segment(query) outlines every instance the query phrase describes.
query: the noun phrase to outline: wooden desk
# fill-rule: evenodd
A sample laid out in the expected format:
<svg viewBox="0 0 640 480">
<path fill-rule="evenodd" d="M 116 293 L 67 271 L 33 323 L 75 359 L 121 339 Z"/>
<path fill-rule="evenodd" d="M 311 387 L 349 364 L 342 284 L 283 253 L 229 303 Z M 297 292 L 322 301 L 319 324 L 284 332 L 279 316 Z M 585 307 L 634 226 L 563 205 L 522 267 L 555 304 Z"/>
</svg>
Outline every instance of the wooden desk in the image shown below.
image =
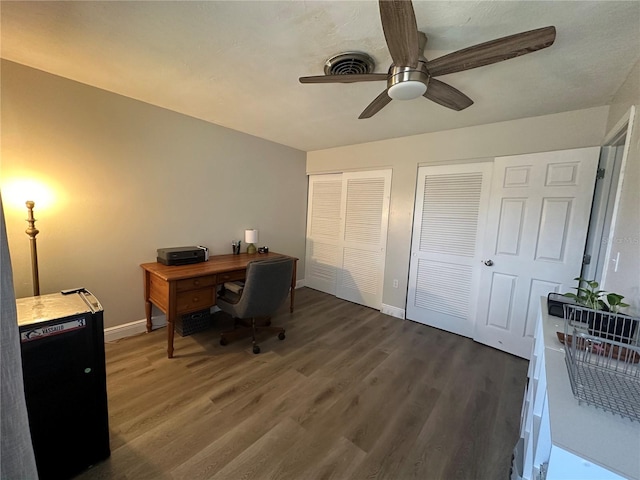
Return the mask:
<svg viewBox="0 0 640 480">
<path fill-rule="evenodd" d="M 266 254 L 245 254 L 247 253 L 211 256 L 207 262 L 178 266 L 167 266 L 158 262 L 141 264 L 144 271 L 144 292 L 147 332 L 151 331 L 152 326 L 151 315 L 153 304 L 166 314 L 167 322 L 167 348 L 168 358 L 173 358 L 174 329 L 175 321 L 179 316 L 212 307 L 216 304 L 216 287 L 225 282 L 245 279 L 247 264 L 252 261 L 287 256 L 273 252 Z M 291 256 L 294 260 L 290 297 L 290 311 L 293 313 L 296 278 L 297 258 Z"/>
</svg>

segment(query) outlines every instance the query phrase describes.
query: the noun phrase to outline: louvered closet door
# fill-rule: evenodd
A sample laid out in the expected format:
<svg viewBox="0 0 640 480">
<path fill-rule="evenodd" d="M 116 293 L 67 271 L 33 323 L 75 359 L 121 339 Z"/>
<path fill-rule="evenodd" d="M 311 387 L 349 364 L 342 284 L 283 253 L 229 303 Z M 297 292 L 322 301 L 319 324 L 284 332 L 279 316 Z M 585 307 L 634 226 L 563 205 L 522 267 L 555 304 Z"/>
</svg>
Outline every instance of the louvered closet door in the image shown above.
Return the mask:
<svg viewBox="0 0 640 480">
<path fill-rule="evenodd" d="M 338 271 L 336 295 L 341 298 L 376 309 L 381 309 L 389 209 L 391 181 L 391 169 L 380 171 L 352 172 L 343 174 L 343 197 L 342 202 L 344 220 L 341 231 L 341 267 Z"/>
<path fill-rule="evenodd" d="M 492 167 L 491 162 L 459 165 L 424 167 L 419 168 L 411 252 L 409 286 L 406 315 L 409 319 L 468 337 L 474 336 L 474 311 L 478 296 L 482 248 L 480 244 L 484 236 L 484 227 L 489 199 L 490 178 Z"/>
<path fill-rule="evenodd" d="M 341 258 L 340 251 L 340 236 L 342 228 L 341 206 L 342 198 L 342 174 L 332 174 L 330 175 L 315 175 L 309 177 L 305 276 L 305 282 L 306 286 L 334 295 L 336 294 L 337 270 Z"/>
</svg>

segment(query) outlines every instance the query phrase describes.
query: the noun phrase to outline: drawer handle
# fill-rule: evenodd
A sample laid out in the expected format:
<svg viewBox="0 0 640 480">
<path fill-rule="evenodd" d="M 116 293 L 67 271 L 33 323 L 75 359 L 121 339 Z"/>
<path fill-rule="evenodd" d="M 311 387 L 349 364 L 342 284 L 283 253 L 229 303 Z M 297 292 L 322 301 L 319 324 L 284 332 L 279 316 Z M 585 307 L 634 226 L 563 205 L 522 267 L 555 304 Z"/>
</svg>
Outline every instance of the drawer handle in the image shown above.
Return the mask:
<svg viewBox="0 0 640 480">
<path fill-rule="evenodd" d="M 194 303 L 199 301 L 199 298 L 198 297 L 194 297 L 192 301 L 194 302 Z"/>
<path fill-rule="evenodd" d="M 200 285 L 200 281 L 199 280 L 195 280 L 194 282 L 194 286 L 195 284 L 196 286 Z"/>
</svg>

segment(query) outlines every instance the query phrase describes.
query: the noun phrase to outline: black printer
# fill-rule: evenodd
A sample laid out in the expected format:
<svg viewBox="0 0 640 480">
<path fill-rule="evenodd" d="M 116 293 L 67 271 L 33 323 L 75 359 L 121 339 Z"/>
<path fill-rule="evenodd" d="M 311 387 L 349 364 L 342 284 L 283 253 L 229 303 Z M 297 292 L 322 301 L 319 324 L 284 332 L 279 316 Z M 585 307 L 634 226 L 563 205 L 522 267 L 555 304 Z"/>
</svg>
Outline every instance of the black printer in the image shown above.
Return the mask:
<svg viewBox="0 0 640 480">
<path fill-rule="evenodd" d="M 157 249 L 157 261 L 165 265 L 183 265 L 203 262 L 208 260 L 208 250 L 206 247 L 198 246 L 187 246 L 183 247 L 179 247 L 163 248 Z"/>
</svg>

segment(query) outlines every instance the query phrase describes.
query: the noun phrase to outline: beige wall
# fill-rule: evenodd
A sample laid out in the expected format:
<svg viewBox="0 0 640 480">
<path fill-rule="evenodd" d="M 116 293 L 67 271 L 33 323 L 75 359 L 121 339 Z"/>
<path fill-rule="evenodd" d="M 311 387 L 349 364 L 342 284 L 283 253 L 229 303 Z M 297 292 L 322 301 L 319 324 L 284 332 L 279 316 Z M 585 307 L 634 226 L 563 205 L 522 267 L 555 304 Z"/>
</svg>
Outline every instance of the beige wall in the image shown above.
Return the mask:
<svg viewBox="0 0 640 480">
<path fill-rule="evenodd" d="M 24 234 L 26 213 L 24 201 L 34 193 L 22 190 L 13 198 L 7 198 L 16 179 L 41 180 L 54 191 L 54 201 L 49 206 L 35 195 L 41 286 L 41 294 L 79 286 L 85 287 L 95 293 L 105 308 L 105 322 L 108 327 L 144 318 L 141 263 L 155 260 L 157 248 L 198 244 L 209 246 L 212 254 L 229 253 L 231 240 L 243 237 L 244 228 L 259 228 L 259 244 L 276 251 L 304 258 L 307 182 L 303 152 L 3 60 L 1 74 L 1 126 L 2 152 L 1 180 L 17 297 L 29 296 L 32 292 L 28 237 Z M 304 278 L 304 262 L 300 262 L 298 278 Z"/>
<path fill-rule="evenodd" d="M 386 167 L 393 169 L 390 213 L 383 297 L 383 304 L 405 309 L 409 264 L 413 209 L 418 165 L 470 160 L 487 160 L 496 156 L 556 150 L 601 145 L 604 137 L 608 111 L 608 106 L 584 110 L 414 136 L 311 152 L 307 153 L 307 174 Z M 393 279 L 399 279 L 399 288 L 393 288 Z"/>
<path fill-rule="evenodd" d="M 620 259 L 618 265 L 618 271 L 614 272 L 611 263 L 603 286 L 605 290 L 620 293 L 626 297 L 625 301 L 631 305 L 628 313 L 640 315 L 640 112 L 636 110 L 632 134 L 626 141 L 629 147 L 620 196 L 618 214 L 614 227 L 611 257 L 615 258 L 619 251 Z M 612 103 L 607 123 L 607 131 L 611 134 L 615 133 L 616 126 L 627 114 L 632 105 L 640 107 L 640 62 L 637 62 L 626 81 L 617 92 Z"/>
</svg>

